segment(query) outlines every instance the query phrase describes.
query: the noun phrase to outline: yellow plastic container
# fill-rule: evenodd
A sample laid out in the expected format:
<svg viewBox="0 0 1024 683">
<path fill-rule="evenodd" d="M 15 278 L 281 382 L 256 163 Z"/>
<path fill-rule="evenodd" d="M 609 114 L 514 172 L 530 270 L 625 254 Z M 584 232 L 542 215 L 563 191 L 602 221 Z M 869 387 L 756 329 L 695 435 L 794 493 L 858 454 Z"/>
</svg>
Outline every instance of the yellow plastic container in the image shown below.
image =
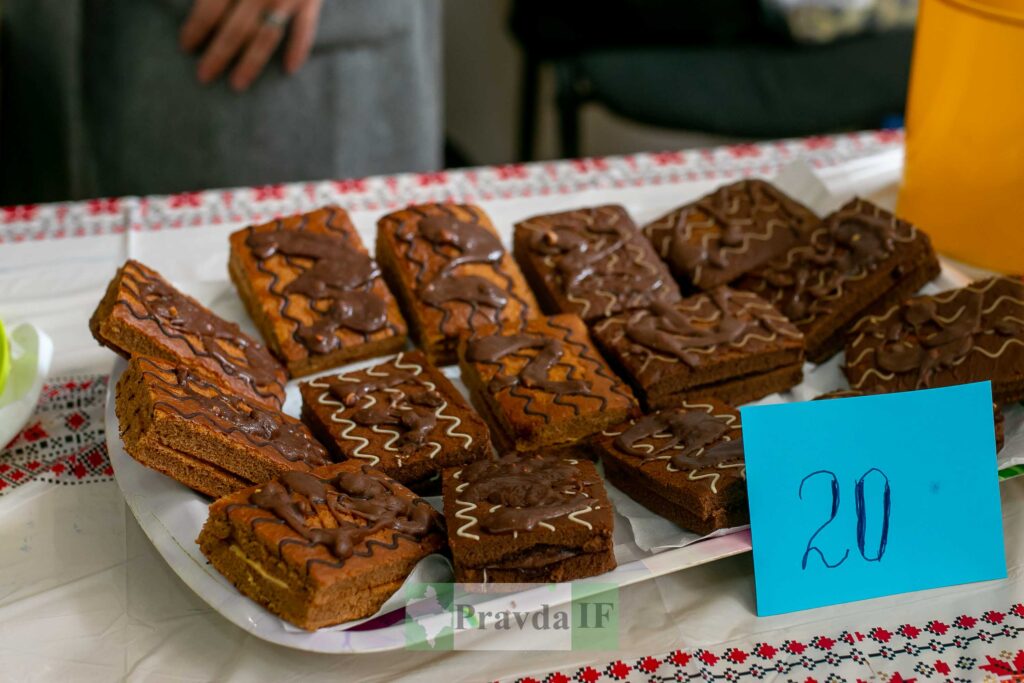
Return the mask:
<svg viewBox="0 0 1024 683">
<path fill-rule="evenodd" d="M 897 212 L 929 233 L 938 250 L 964 262 L 1004 272 L 1024 273 L 1024 0 L 921 0 L 915 43 L 906 121 L 906 163 Z"/>
</svg>

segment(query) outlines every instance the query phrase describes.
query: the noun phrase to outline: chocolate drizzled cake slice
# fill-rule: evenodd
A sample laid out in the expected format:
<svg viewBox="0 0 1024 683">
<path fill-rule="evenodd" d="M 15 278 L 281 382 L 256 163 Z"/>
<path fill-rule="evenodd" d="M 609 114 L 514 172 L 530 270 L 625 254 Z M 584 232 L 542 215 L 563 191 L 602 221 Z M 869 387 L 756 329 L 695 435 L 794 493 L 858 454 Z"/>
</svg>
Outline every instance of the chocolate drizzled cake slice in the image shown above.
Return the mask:
<svg viewBox="0 0 1024 683">
<path fill-rule="evenodd" d="M 514 254 L 547 313 L 574 313 L 589 322 L 626 310 L 645 307 L 656 301 L 671 303 L 680 299 L 679 290 L 667 268 L 638 230 L 624 208 L 617 205 L 607 205 L 533 217 L 516 224 L 514 236 Z"/>
<path fill-rule="evenodd" d="M 810 234 L 819 225 L 819 219 L 806 207 L 763 180 L 749 179 L 724 186 L 692 203 L 680 207 L 644 227 L 643 231 L 661 257 L 666 261 L 685 288 L 706 290 L 729 283 L 746 272 L 776 257 L 795 245 L 806 242 Z"/>
<path fill-rule="evenodd" d="M 733 286 L 758 294 L 773 304 L 805 334 L 809 361 L 821 363 L 842 349 L 849 326 L 866 313 L 879 313 L 910 296 L 939 273 L 940 267 L 927 236 L 909 223 L 865 200 L 856 198 L 825 218 L 822 225 L 811 234 L 809 242 L 791 248 L 778 258 L 740 278 Z"/>
<path fill-rule="evenodd" d="M 711 396 L 733 405 L 745 403 L 774 392 L 785 390 L 801 381 L 804 345 L 803 334 L 766 301 L 751 293 L 720 287 L 710 292 L 696 295 L 671 305 L 657 304 L 648 309 L 624 313 L 603 320 L 593 327 L 595 339 L 615 367 L 630 381 L 648 410 L 681 405 L 683 400 L 692 396 Z"/>
<path fill-rule="evenodd" d="M 300 385 L 303 419 L 337 459 L 359 459 L 408 486 L 419 487 L 438 476 L 442 468 L 471 462 L 489 456 L 491 451 L 487 426 L 445 376 L 427 361 L 422 351 L 408 351 L 373 367 L 318 378 Z"/>
<path fill-rule="evenodd" d="M 994 400 L 999 404 L 1024 400 L 1024 282 L 1006 277 L 994 277 L 936 295 L 914 297 L 879 315 L 867 316 L 854 325 L 846 350 L 845 372 L 852 388 L 871 392 L 901 391 L 991 380 Z"/>
<path fill-rule="evenodd" d="M 125 450 L 136 460 L 204 494 L 216 497 L 291 470 L 307 470 L 330 463 L 324 449 L 298 420 L 198 377 L 184 367 L 153 358 L 139 356 L 132 358 L 117 385 L 115 406 Z"/>
<path fill-rule="evenodd" d="M 293 377 L 307 375 L 352 361 L 391 353 L 401 348 L 406 341 L 407 329 L 396 302 L 384 283 L 377 265 L 365 250 L 354 227 L 343 209 L 332 206 L 250 227 L 231 234 L 229 272 L 239 294 L 269 347 L 286 366 Z"/>
<path fill-rule="evenodd" d="M 683 401 L 681 407 L 659 411 L 605 430 L 595 444 L 603 463 L 608 481 L 648 509 L 683 527 L 705 535 L 717 529 L 735 527 L 749 522 L 740 416 L 736 410 L 715 399 L 695 398 Z"/>
<path fill-rule="evenodd" d="M 399 298 L 419 345 L 433 364 L 444 365 L 455 363 L 458 338 L 463 333 L 475 334 L 477 330 L 492 325 L 523 325 L 527 319 L 539 313 L 535 299 L 511 255 L 506 252 L 490 220 L 481 208 L 473 205 L 449 204 L 427 204 L 398 211 L 379 219 L 376 253 L 389 283 Z"/>
<path fill-rule="evenodd" d="M 264 346 L 243 333 L 237 325 L 222 319 L 190 297 L 178 291 L 153 270 L 134 260 L 129 260 L 119 269 L 90 320 L 90 330 L 97 341 L 127 358 L 137 354 L 156 357 L 181 365 L 197 375 L 265 405 L 280 408 L 284 399 L 285 371 Z"/>
<path fill-rule="evenodd" d="M 245 595 L 290 623 L 308 631 L 373 615 L 402 584 L 421 558 L 445 548 L 444 519 L 427 503 L 390 478 L 355 460 L 309 471 L 290 472 L 264 484 L 239 491 L 214 502 L 197 542 L 210 563 Z"/>
<path fill-rule="evenodd" d="M 464 467 L 445 470 L 443 477 L 443 496 L 456 582 L 561 582 L 592 576 L 614 569 L 616 565 L 613 549 L 613 513 L 598 472 L 592 462 L 535 454 L 510 454 L 496 460 L 481 461 Z"/>
<path fill-rule="evenodd" d="M 592 345 L 583 321 L 575 315 L 563 314 L 528 321 L 524 327 L 490 328 L 460 342 L 459 354 L 463 380 L 471 392 L 476 405 L 491 427 L 491 435 L 499 450 L 529 451 L 544 448 L 562 448 L 587 458 L 586 439 L 609 425 L 621 421 L 636 412 L 636 402 L 629 388 L 614 375 Z"/>
</svg>

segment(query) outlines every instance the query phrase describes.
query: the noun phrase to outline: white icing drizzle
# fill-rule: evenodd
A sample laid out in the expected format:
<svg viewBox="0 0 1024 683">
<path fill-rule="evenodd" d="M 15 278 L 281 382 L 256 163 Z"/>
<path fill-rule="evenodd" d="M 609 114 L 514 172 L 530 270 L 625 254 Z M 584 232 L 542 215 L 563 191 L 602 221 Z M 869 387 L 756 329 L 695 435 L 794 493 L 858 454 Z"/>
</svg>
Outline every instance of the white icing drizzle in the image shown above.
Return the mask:
<svg viewBox="0 0 1024 683">
<path fill-rule="evenodd" d="M 478 519 L 467 513 L 476 508 L 476 504 L 456 498 L 455 503 L 463 507 L 455 513 L 455 517 L 465 523 L 457 529 L 456 534 L 461 537 L 475 540 L 479 540 L 479 535 L 470 533 L 467 530 L 478 523 Z M 463 482 L 456 487 L 456 493 L 460 493 L 468 487 L 469 482 Z M 461 478 L 462 470 L 460 469 L 454 473 L 453 478 L 457 479 Z"/>
<path fill-rule="evenodd" d="M 635 263 L 655 275 L 659 274 L 657 269 L 644 258 L 646 254 L 641 246 L 634 244 L 625 244 L 626 251 L 635 250 Z M 603 309 L 603 317 L 611 316 L 618 301 L 618 296 L 613 292 L 603 289 L 596 289 L 591 293 L 597 296 L 605 298 L 607 302 Z M 579 313 L 580 317 L 586 318 L 593 303 L 589 298 L 582 298 L 566 291 L 564 295 L 569 302 L 581 307 Z M 558 270 L 554 255 L 546 255 L 540 261 L 549 269 L 545 279 L 549 281 L 555 279 L 554 271 Z M 544 231 L 548 229 L 545 225 L 530 221 L 525 221 L 521 226 L 534 232 Z M 613 252 L 609 257 L 609 270 L 613 271 L 620 257 L 618 253 Z M 607 240 L 602 236 L 595 245 L 595 249 L 599 250 L 607 247 Z M 607 211 L 607 207 L 598 207 L 597 211 Z M 611 214 L 617 218 L 617 214 L 613 210 Z"/>
<path fill-rule="evenodd" d="M 879 323 L 885 323 L 903 309 L 903 304 L 895 304 L 882 314 L 864 317 L 853 326 L 852 330 L 858 333 L 849 346 L 850 352 L 856 352 L 868 335 L 867 326 L 878 327 Z M 982 286 L 969 285 L 963 288 L 950 290 L 928 297 L 937 303 L 949 303 L 964 290 L 982 295 L 1005 278 L 993 277 Z M 954 367 L 963 363 L 970 354 L 976 352 L 994 360 L 1002 355 L 1010 346 L 1017 345 L 1024 346 L 1024 340 L 1017 337 L 1010 337 L 994 352 L 975 344 L 962 356 L 952 363 Z M 889 381 L 895 378 L 895 373 L 883 371 L 875 367 L 868 367 L 856 381 L 850 378 L 851 389 L 860 389 L 871 377 L 876 377 L 883 381 Z M 986 307 L 981 309 L 981 315 L 991 314 L 1004 302 L 1024 307 L 1024 300 L 1008 295 L 1003 294 Z M 852 360 L 847 360 L 846 365 L 848 371 L 869 356 L 876 354 L 878 349 L 869 346 L 860 350 Z M 951 316 L 934 316 L 937 320 L 945 324 L 952 324 L 963 314 L 967 307 L 965 303 Z M 1021 319 L 1007 315 L 1002 319 L 1024 325 Z M 979 334 L 983 336 L 995 334 L 990 330 L 984 330 Z"/>
<path fill-rule="evenodd" d="M 466 513 L 475 509 L 477 504 L 459 500 L 455 500 L 456 504 L 462 506 L 462 509 L 458 510 L 455 515 L 456 518 L 465 522 L 456 532 L 458 536 L 475 540 L 480 540 L 479 535 L 468 532 L 467 530 L 478 523 L 477 518 Z"/>
<path fill-rule="evenodd" d="M 772 238 L 776 229 L 784 229 L 788 228 L 788 224 L 777 219 L 772 219 L 765 223 L 766 231 L 763 233 L 746 233 L 740 245 L 734 246 L 723 245 L 719 249 L 724 261 L 724 256 L 729 253 L 744 253 L 750 249 L 752 242 L 757 241 L 767 241 Z"/>
<path fill-rule="evenodd" d="M 707 229 L 717 227 L 717 222 L 713 215 L 706 214 L 696 202 L 674 210 L 649 226 L 647 231 L 652 240 L 657 232 L 669 232 L 668 237 L 661 240 L 661 257 L 667 259 L 674 239 L 690 242 L 695 229 L 706 230 L 701 237 L 701 246 L 706 249 L 712 238 L 718 239 L 720 235 L 718 231 Z M 764 225 L 763 232 L 744 231 L 739 245 L 733 246 L 719 244 L 719 250 L 723 263 L 727 254 L 741 254 L 748 251 L 754 241 L 768 241 L 773 237 L 776 229 L 788 229 L 788 223 L 772 216 Z M 759 205 L 753 202 L 749 208 L 751 215 L 757 212 L 775 212 L 781 204 L 777 200 L 771 203 Z M 724 212 L 728 217 L 739 213 L 741 206 L 739 196 L 734 196 L 730 205 L 726 207 Z M 700 281 L 704 266 L 702 261 L 695 266 L 692 279 L 695 283 Z M 746 226 L 754 226 L 753 218 L 732 218 L 729 222 Z M 690 217 L 693 212 L 706 216 L 704 220 Z M 721 187 L 715 194 L 726 189 Z"/>
<path fill-rule="evenodd" d="M 356 443 L 351 455 L 368 460 L 371 465 L 377 465 L 380 461 L 380 457 L 363 451 L 371 445 L 369 440 L 352 432 L 360 427 L 357 423 L 341 416 L 349 407 L 331 397 L 330 392 L 325 390 L 317 399 L 320 404 L 337 407 L 330 417 L 330 420 L 343 426 L 338 438 Z M 462 431 L 457 431 L 462 422 L 458 416 L 445 413 L 450 403 L 442 398 L 442 403 L 434 411 L 436 419 L 450 423 L 443 432 L 447 436 L 462 440 L 466 449 L 473 444 L 472 436 Z M 424 372 L 424 368 L 415 362 L 406 360 L 404 351 L 396 355 L 391 361 L 396 369 L 410 371 L 430 391 L 439 393 L 434 382 L 419 376 Z M 389 437 L 382 446 L 384 450 L 394 455 L 398 467 L 402 467 L 405 459 L 398 448 L 393 445 L 402 437 L 399 431 L 373 424 L 370 431 Z M 430 447 L 429 459 L 434 459 L 443 449 L 442 445 L 435 440 L 428 440 L 425 445 Z M 360 408 L 367 409 L 376 405 L 377 399 L 370 393 L 363 397 L 364 401 Z M 339 382 L 360 383 L 360 379 L 348 373 L 334 377 Z M 387 371 L 370 368 L 365 370 L 366 374 L 372 377 L 388 377 Z M 323 381 L 313 380 L 308 383 L 312 387 L 329 389 L 329 384 Z M 385 387 L 382 391 L 395 395 L 402 395 L 402 391 L 392 387 Z M 399 409 L 411 410 L 410 406 Z"/>
<path fill-rule="evenodd" d="M 448 406 L 448 402 L 444 400 L 443 405 L 439 406 L 435 414 L 437 418 L 442 420 L 451 421 L 451 423 L 445 431 L 445 434 L 450 437 L 462 439 L 466 448 L 472 445 L 473 441 L 472 437 L 468 434 L 463 432 L 456 432 L 455 428 L 461 424 L 461 420 L 457 417 L 453 415 L 448 415 L 443 412 Z"/>
<path fill-rule="evenodd" d="M 870 273 L 869 269 L 861 267 L 856 273 L 847 274 L 840 280 L 833 293 L 816 296 L 818 301 L 834 301 L 840 299 L 844 293 L 846 283 L 859 281 L 865 279 Z M 816 254 L 813 244 L 817 238 L 828 233 L 827 228 L 822 228 L 812 233 L 812 244 L 799 246 L 792 249 L 788 252 L 786 259 L 786 268 L 792 268 L 795 256 L 802 254 L 812 255 Z M 777 303 L 784 297 L 785 291 L 779 291 L 769 294 L 767 281 L 762 279 L 758 281 L 752 289 L 762 296 L 771 300 L 773 304 Z M 809 322 L 818 314 L 808 309 L 807 315 L 799 319 L 793 319 L 790 321 L 797 325 Z M 816 287 L 820 289 L 824 288 L 826 284 L 825 278 L 828 271 L 822 269 L 816 274 L 817 280 Z"/>
<path fill-rule="evenodd" d="M 479 520 L 469 513 L 477 508 L 477 504 L 462 500 L 456 496 L 455 503 L 461 507 L 455 514 L 456 518 L 465 523 L 456 530 L 456 535 L 475 540 L 479 540 L 479 535 L 468 532 L 471 527 L 478 524 Z M 592 524 L 576 516 L 602 509 L 602 505 L 589 505 L 585 508 L 566 514 L 566 518 L 575 523 L 583 525 L 588 529 L 593 529 Z M 553 532 L 557 529 L 550 523 L 543 521 L 538 521 L 537 525 L 549 531 Z M 469 486 L 469 482 L 463 482 L 455 488 L 456 494 L 460 493 Z M 592 497 L 585 491 L 575 491 L 569 490 L 562 492 L 571 495 L 577 493 L 588 498 Z M 492 513 L 503 506 L 497 503 L 488 509 L 488 513 Z M 459 469 L 452 475 L 454 479 L 460 479 L 463 470 Z M 566 458 L 565 461 L 574 465 L 578 464 L 578 460 Z M 518 531 L 513 530 L 513 538 L 518 538 Z"/>
<path fill-rule="evenodd" d="M 682 407 L 693 409 L 701 409 L 710 414 L 714 411 L 714 406 L 709 403 L 691 403 L 685 399 L 682 403 Z M 717 416 L 715 417 L 729 418 L 729 423 L 730 425 L 736 420 L 735 416 L 729 415 Z"/>
<path fill-rule="evenodd" d="M 781 336 L 789 337 L 795 339 L 802 337 L 802 333 L 795 329 L 788 329 L 793 323 L 780 314 L 769 304 L 763 300 L 744 302 L 744 308 L 758 312 L 758 318 L 782 324 L 783 329 L 781 334 L 774 331 L 767 335 L 756 332 L 749 332 L 738 340 L 728 342 L 725 346 L 736 348 L 742 348 L 754 340 L 769 344 L 775 341 Z M 615 344 L 624 337 L 626 326 L 642 318 L 650 313 L 640 309 L 628 317 L 618 316 L 606 319 L 594 329 L 600 332 L 610 324 L 620 323 L 621 329 L 610 341 Z M 631 350 L 644 354 L 638 374 L 645 372 L 653 360 L 659 360 L 668 363 L 678 363 L 682 362 L 679 358 L 663 354 L 635 343 Z M 722 344 L 714 344 L 703 348 L 693 347 L 688 348 L 687 352 L 705 355 L 714 354 Z M 692 311 L 698 310 L 706 300 L 702 297 L 694 297 L 698 300 L 694 304 L 682 306 L 674 304 L 674 308 Z M 717 310 L 708 318 L 692 318 L 690 322 L 705 323 L 712 323 L 723 315 Z M 732 299 L 757 298 L 753 293 L 733 290 L 731 294 Z"/>
<path fill-rule="evenodd" d="M 777 270 L 787 270 L 792 268 L 800 256 L 818 256 L 816 245 L 831 236 L 830 223 L 815 230 L 811 235 L 809 243 L 791 248 L 786 254 L 781 267 L 770 263 L 768 267 Z M 841 298 L 845 291 L 845 284 L 865 279 L 872 270 L 862 264 L 856 271 L 843 275 L 833 293 L 816 297 L 820 301 L 833 301 Z M 916 239 L 917 231 L 913 225 L 898 220 L 894 215 L 889 214 L 890 238 L 897 242 L 910 243 Z M 881 208 L 869 202 L 859 200 L 857 204 L 847 209 L 841 209 L 834 220 L 841 220 L 845 215 L 854 218 L 869 210 L 874 218 L 878 218 L 883 212 Z M 817 286 L 822 289 L 825 285 L 826 268 L 817 273 Z M 805 323 L 813 319 L 815 314 L 809 311 L 807 315 L 800 319 L 791 321 L 797 324 Z M 755 288 L 759 292 L 766 292 L 768 282 L 761 280 Z M 773 298 L 773 302 L 777 303 L 784 293 L 780 291 Z M 906 234 L 901 233 L 900 228 L 906 228 Z"/>
<path fill-rule="evenodd" d="M 938 303 L 947 303 L 953 300 L 961 291 L 966 290 L 981 294 L 983 294 L 1002 279 L 998 277 L 994 277 L 987 281 L 983 287 L 976 287 L 972 284 L 960 289 L 955 289 L 933 295 L 929 297 Z M 857 322 L 853 329 L 855 331 L 863 327 L 863 326 L 885 321 L 902 308 L 902 304 L 895 304 L 884 313 L 879 315 L 866 316 Z M 1024 305 L 1024 301 L 1011 297 L 1006 297 L 1015 303 Z"/>
<path fill-rule="evenodd" d="M 856 382 L 851 382 L 851 388 L 858 389 L 872 376 L 876 376 L 880 379 L 886 381 L 893 379 L 895 374 L 878 370 L 873 367 L 867 370 Z"/>
<path fill-rule="evenodd" d="M 861 351 L 859 355 L 851 361 L 847 361 L 847 365 L 851 366 L 856 364 L 863 360 L 865 356 L 869 355 L 875 351 L 871 348 L 868 348 Z M 854 342 L 852 346 L 858 345 L 864 334 L 861 334 Z"/>
<path fill-rule="evenodd" d="M 356 445 L 352 452 L 352 456 L 367 460 L 371 466 L 375 466 L 380 460 L 378 456 L 362 451 L 371 445 L 369 440 L 351 432 L 358 427 L 357 423 L 339 416 L 345 409 L 344 404 L 332 398 L 329 391 L 325 391 L 317 398 L 320 404 L 339 407 L 330 417 L 331 421 L 342 425 L 342 430 L 339 434 L 339 438 L 356 442 Z M 321 387 L 326 385 L 320 385 L 310 382 L 310 386 Z"/>
<path fill-rule="evenodd" d="M 690 470 L 687 478 L 692 481 L 711 478 L 710 488 L 713 493 L 718 493 L 717 484 L 721 475 L 716 472 L 712 472 L 697 476 L 697 472 L 704 470 Z M 715 467 L 720 469 L 733 468 L 743 468 L 740 475 L 745 478 L 745 465 L 740 462 L 735 464 L 720 464 Z M 670 467 L 669 471 L 679 471 Z"/>
<path fill-rule="evenodd" d="M 972 350 L 994 359 L 998 357 L 1010 346 L 1014 344 L 1024 346 L 1024 342 L 1017 338 L 1008 338 L 996 352 L 991 352 L 979 346 L 972 347 Z M 958 363 L 963 362 L 964 358 L 960 358 Z"/>
<path fill-rule="evenodd" d="M 577 511 L 575 511 L 567 515 L 567 518 L 571 521 L 584 526 L 589 530 L 593 530 L 593 525 L 585 520 L 581 519 L 577 516 L 599 509 L 589 505 L 587 507 Z"/>
<path fill-rule="evenodd" d="M 987 314 L 993 312 L 1004 300 L 1019 305 L 1024 306 L 1024 301 L 1008 295 L 1002 295 L 997 298 L 995 302 L 988 307 L 982 310 L 982 314 Z"/>
<path fill-rule="evenodd" d="M 691 402 L 683 400 L 681 407 L 694 410 L 699 409 L 728 424 L 731 431 L 737 431 L 741 428 L 737 423 L 738 416 L 731 414 L 714 414 L 715 408 L 712 404 Z M 709 485 L 713 493 L 718 493 L 717 485 L 722 475 L 718 472 L 707 472 L 707 468 L 696 468 L 688 471 L 687 478 L 691 481 L 710 479 Z M 672 455 L 667 454 L 645 459 L 646 462 L 665 461 L 666 470 L 675 473 L 685 471 L 675 468 L 671 463 Z M 725 469 L 740 468 L 740 476 L 745 478 L 745 462 L 728 464 L 720 463 L 714 466 L 715 469 Z M 656 450 L 656 445 L 648 443 L 633 444 L 632 448 L 650 453 Z M 654 440 L 671 438 L 672 433 L 664 431 L 649 436 Z M 686 444 L 677 444 L 670 449 L 674 451 L 681 451 L 687 448 Z M 624 432 L 601 432 L 606 436 L 618 436 Z M 704 453 L 706 448 L 702 447 L 693 454 L 697 458 Z M 734 436 L 724 435 L 722 441 L 731 441 Z M 636 420 L 631 418 L 629 425 L 635 424 Z"/>
</svg>

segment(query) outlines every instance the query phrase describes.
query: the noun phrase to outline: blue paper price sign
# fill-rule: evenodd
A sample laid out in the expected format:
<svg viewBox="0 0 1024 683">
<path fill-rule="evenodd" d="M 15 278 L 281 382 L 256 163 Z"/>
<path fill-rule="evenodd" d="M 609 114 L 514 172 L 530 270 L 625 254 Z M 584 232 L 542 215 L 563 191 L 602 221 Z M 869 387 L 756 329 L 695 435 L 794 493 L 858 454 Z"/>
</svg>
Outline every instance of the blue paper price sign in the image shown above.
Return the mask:
<svg viewBox="0 0 1024 683">
<path fill-rule="evenodd" d="M 741 408 L 755 571 L 757 612 L 763 616 L 923 589 L 1006 577 L 990 382 L 884 395 Z"/>
</svg>

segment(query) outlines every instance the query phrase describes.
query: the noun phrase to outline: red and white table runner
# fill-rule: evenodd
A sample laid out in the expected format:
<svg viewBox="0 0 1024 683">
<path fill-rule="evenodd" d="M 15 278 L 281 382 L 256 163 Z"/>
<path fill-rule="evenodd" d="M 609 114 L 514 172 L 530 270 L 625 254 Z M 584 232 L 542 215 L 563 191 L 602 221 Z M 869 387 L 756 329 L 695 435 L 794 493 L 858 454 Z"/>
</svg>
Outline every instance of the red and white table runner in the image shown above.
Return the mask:
<svg viewBox="0 0 1024 683">
<path fill-rule="evenodd" d="M 47 678 L 61 674 L 85 678 L 246 678 L 260 675 L 337 677 L 340 671 L 366 680 L 414 673 L 431 680 L 473 678 L 555 682 L 792 680 L 797 681 L 1024 681 L 1024 587 L 1019 564 L 1024 548 L 1009 547 L 1011 579 L 961 594 L 938 590 L 933 608 L 919 598 L 861 613 L 839 609 L 806 624 L 795 618 L 767 629 L 744 606 L 749 560 L 727 559 L 740 593 L 677 598 L 674 591 L 698 591 L 712 574 L 691 569 L 657 582 L 662 601 L 649 609 L 665 612 L 680 631 L 678 650 L 645 635 L 626 639 L 631 653 L 546 653 L 524 658 L 514 653 L 455 653 L 418 660 L 416 654 L 332 658 L 289 651 L 256 641 L 206 609 L 166 570 L 125 513 L 106 453 L 103 414 L 110 355 L 96 348 L 83 324 L 117 261 L 170 243 L 161 233 L 175 233 L 174 244 L 185 245 L 204 227 L 258 221 L 334 202 L 352 211 L 382 212 L 414 202 L 532 200 L 640 189 L 771 174 L 787 162 L 803 157 L 822 169 L 899 150 L 903 135 L 894 130 L 698 150 L 199 192 L 157 197 L 128 197 L 0 209 L 0 317 L 38 320 L 56 341 L 55 376 L 49 378 L 34 417 L 0 455 L 0 559 L 0 585 L 11 582 L 0 594 L 0 668 L 13 678 Z M 1020 480 L 1003 483 L 1004 504 L 1016 506 L 1007 518 L 1007 535 L 1023 531 L 1024 488 Z M 739 624 L 713 624 L 718 637 L 699 634 L 718 611 L 745 616 Z M 146 564 L 144 573 L 132 569 L 139 560 Z"/>
</svg>

